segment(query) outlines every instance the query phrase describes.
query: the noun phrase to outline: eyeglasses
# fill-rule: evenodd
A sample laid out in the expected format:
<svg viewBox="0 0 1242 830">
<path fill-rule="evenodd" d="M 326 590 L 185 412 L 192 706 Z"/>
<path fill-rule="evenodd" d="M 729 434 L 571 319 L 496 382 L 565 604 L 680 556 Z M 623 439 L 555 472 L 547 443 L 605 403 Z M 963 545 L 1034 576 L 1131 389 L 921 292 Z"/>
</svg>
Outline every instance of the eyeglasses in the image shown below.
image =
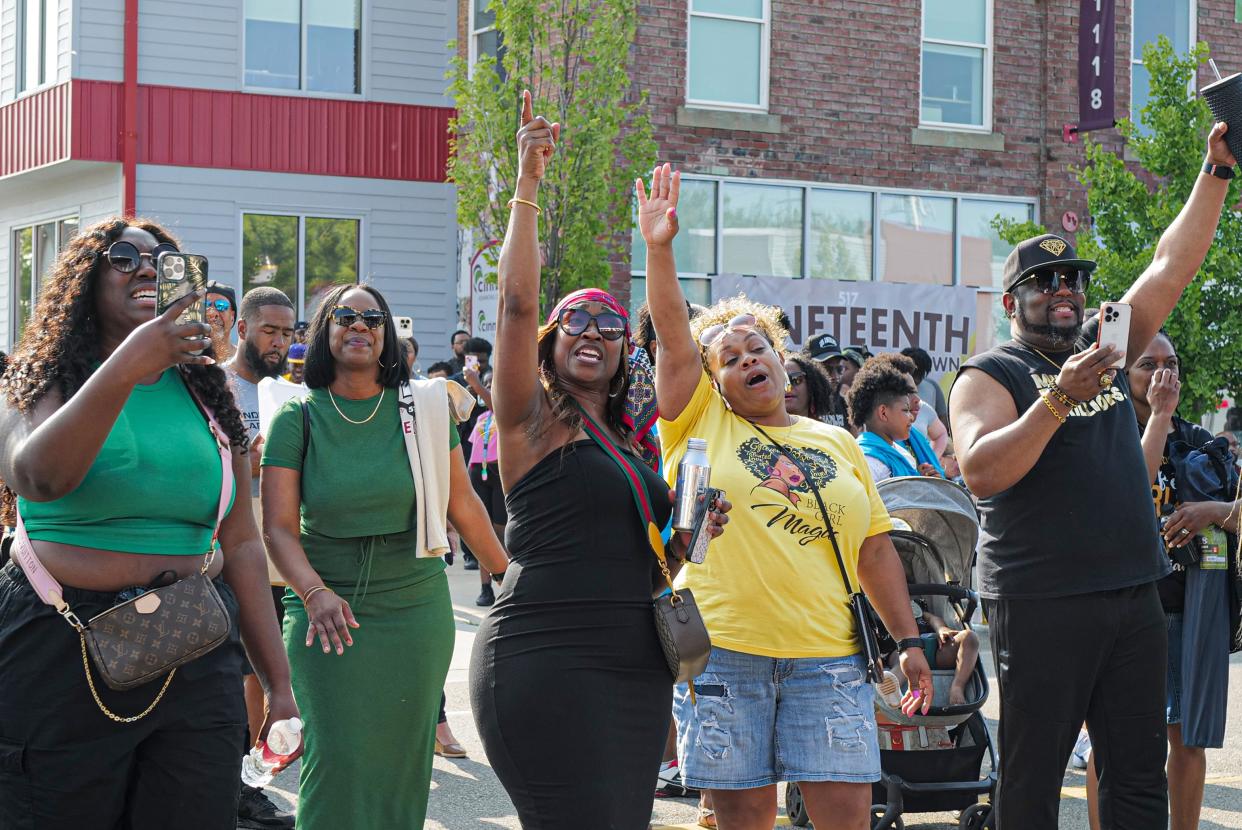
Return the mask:
<svg viewBox="0 0 1242 830">
<path fill-rule="evenodd" d="M 1088 271 L 1077 269 L 1044 269 L 1033 272 L 1015 283 L 1010 289 L 1029 281 L 1034 281 L 1038 290 L 1045 294 L 1054 294 L 1059 290 L 1062 281 L 1071 292 L 1084 295 L 1090 283 L 1091 276 Z"/>
<path fill-rule="evenodd" d="M 753 314 L 743 313 L 733 318 L 724 324 L 717 324 L 709 327 L 701 332 L 699 339 L 700 346 L 706 348 L 720 338 L 725 332 L 740 328 L 754 328 L 757 324 L 757 319 Z"/>
<path fill-rule="evenodd" d="M 106 256 L 110 265 L 114 270 L 126 274 L 136 272 L 141 266 L 142 258 L 148 259 L 153 265 L 161 254 L 178 252 L 178 248 L 170 243 L 158 243 L 150 253 L 140 252 L 135 245 L 127 241 L 116 241 L 107 249 Z"/>
<path fill-rule="evenodd" d="M 789 382 L 792 387 L 797 387 L 806 382 L 806 374 L 798 372 L 800 373 L 789 373 L 788 376 Z"/>
<path fill-rule="evenodd" d="M 558 320 L 559 327 L 566 335 L 577 336 L 583 334 L 593 321 L 601 337 L 607 340 L 614 341 L 621 338 L 625 332 L 625 321 L 619 314 L 609 311 L 592 314 L 584 308 L 569 308 L 562 311 Z"/>
<path fill-rule="evenodd" d="M 226 299 L 217 299 L 215 300 L 204 300 L 204 308 L 209 310 L 214 308 L 217 312 L 222 313 L 229 311 L 232 307 L 230 302 Z"/>
<path fill-rule="evenodd" d="M 337 306 L 330 312 L 333 323 L 343 327 L 349 327 L 361 319 L 368 329 L 376 329 L 386 324 L 388 318 L 387 313 L 379 309 L 369 309 L 365 311 L 360 311 L 348 306 Z"/>
</svg>

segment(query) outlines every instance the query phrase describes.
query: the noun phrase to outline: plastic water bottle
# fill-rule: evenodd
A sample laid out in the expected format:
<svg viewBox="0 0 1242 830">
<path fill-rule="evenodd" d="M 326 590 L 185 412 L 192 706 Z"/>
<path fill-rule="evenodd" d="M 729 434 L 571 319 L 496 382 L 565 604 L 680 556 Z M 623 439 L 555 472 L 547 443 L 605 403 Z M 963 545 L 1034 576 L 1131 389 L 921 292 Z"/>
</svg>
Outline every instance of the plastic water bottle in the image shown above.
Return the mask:
<svg viewBox="0 0 1242 830">
<path fill-rule="evenodd" d="M 301 746 L 303 723 L 299 718 L 294 718 L 278 721 L 271 725 L 266 742 L 260 741 L 243 759 L 241 777 L 244 783 L 252 787 L 261 788 L 270 783 L 276 771 L 289 763 L 289 759 Z"/>
</svg>

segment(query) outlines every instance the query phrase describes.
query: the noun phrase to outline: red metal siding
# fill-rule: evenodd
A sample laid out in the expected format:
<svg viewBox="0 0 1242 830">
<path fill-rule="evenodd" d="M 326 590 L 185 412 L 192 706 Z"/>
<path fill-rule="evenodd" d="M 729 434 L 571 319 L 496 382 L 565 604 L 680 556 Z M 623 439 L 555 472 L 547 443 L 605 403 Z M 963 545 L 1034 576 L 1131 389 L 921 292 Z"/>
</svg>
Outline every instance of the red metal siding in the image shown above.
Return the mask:
<svg viewBox="0 0 1242 830">
<path fill-rule="evenodd" d="M 7 176 L 63 160 L 70 156 L 67 138 L 69 121 L 70 85 L 66 83 L 26 96 L 0 108 L 0 176 Z"/>
<path fill-rule="evenodd" d="M 73 85 L 71 133 L 71 159 L 113 162 L 121 161 L 121 109 L 123 97 L 123 86 L 117 83 L 100 81 L 74 80 Z"/>
</svg>

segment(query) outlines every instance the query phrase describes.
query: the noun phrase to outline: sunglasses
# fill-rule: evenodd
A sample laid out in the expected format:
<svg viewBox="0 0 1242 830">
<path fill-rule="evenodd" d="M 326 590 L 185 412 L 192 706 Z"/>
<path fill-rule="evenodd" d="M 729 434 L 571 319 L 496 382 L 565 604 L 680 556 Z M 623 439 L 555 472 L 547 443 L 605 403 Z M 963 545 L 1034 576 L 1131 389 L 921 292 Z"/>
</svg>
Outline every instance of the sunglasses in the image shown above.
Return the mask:
<svg viewBox="0 0 1242 830">
<path fill-rule="evenodd" d="M 153 266 L 162 253 L 178 253 L 178 248 L 170 243 L 158 243 L 150 253 L 140 252 L 133 244 L 127 241 L 116 241 L 107 249 L 106 256 L 111 267 L 121 273 L 133 273 L 139 269 L 143 258 L 149 259 Z"/>
<path fill-rule="evenodd" d="M 1015 283 L 1012 288 L 1029 281 L 1034 281 L 1037 289 L 1044 294 L 1054 294 L 1059 290 L 1062 281 L 1071 292 L 1077 294 L 1085 294 L 1090 282 L 1091 276 L 1088 271 L 1076 269 L 1071 270 L 1063 269 L 1045 269 L 1033 272 Z"/>
<path fill-rule="evenodd" d="M 215 309 L 217 312 L 222 313 L 229 311 L 232 307 L 230 302 L 225 299 L 218 299 L 214 300 L 204 300 L 204 309 Z"/>
<path fill-rule="evenodd" d="M 570 336 L 577 336 L 583 334 L 593 321 L 600 336 L 606 340 L 613 341 L 620 339 L 625 334 L 625 322 L 621 315 L 610 311 L 605 311 L 598 314 L 592 314 L 584 308 L 569 308 L 562 311 L 558 320 L 558 325 L 563 332 Z"/>
<path fill-rule="evenodd" d="M 806 375 L 803 373 L 790 373 L 788 376 L 789 382 L 792 387 L 797 387 L 806 382 Z"/>
<path fill-rule="evenodd" d="M 337 306 L 330 312 L 333 323 L 343 327 L 349 327 L 361 319 L 368 329 L 376 329 L 386 324 L 388 317 L 387 313 L 379 309 L 370 309 L 362 311 L 346 306 Z"/>
<path fill-rule="evenodd" d="M 709 327 L 700 334 L 699 341 L 701 347 L 706 348 L 720 338 L 725 332 L 740 328 L 754 328 L 757 324 L 757 319 L 753 314 L 743 313 L 733 318 L 724 324 L 717 324 Z"/>
</svg>

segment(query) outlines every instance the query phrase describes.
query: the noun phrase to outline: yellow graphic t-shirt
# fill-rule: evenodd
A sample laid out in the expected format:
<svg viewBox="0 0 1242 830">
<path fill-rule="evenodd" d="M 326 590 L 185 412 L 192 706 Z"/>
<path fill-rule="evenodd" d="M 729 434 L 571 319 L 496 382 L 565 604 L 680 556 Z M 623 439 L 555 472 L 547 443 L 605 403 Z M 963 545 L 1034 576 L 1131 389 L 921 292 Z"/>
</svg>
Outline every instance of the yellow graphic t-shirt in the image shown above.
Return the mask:
<svg viewBox="0 0 1242 830">
<path fill-rule="evenodd" d="M 724 535 L 710 543 L 704 564 L 685 564 L 676 583 L 693 591 L 715 646 L 750 654 L 779 658 L 838 657 L 859 653 L 847 597 L 824 520 L 814 494 L 797 467 L 771 445 L 749 422 L 729 411 L 704 372 L 689 404 L 675 421 L 659 420 L 667 479 L 673 485 L 690 437 L 706 439 L 712 486 L 723 489 L 733 506 Z M 857 555 L 865 538 L 892 530 L 891 521 L 877 491 L 862 451 L 848 431 L 809 418 L 798 418 L 792 427 L 762 427 L 773 439 L 800 456 L 798 460 L 814 476 L 836 533 L 851 584 L 857 589 Z"/>
</svg>

